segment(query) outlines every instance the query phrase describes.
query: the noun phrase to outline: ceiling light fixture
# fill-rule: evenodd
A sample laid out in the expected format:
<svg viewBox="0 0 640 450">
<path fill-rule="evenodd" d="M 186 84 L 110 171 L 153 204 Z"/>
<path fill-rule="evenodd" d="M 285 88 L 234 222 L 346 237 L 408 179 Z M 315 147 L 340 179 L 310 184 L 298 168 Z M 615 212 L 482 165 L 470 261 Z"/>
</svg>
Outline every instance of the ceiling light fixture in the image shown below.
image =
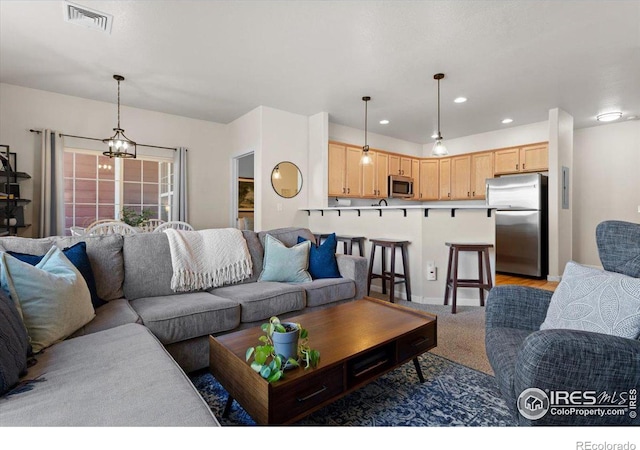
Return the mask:
<svg viewBox="0 0 640 450">
<path fill-rule="evenodd" d="M 437 86 L 438 91 L 437 98 L 437 134 L 436 141 L 433 147 L 432 152 L 432 156 L 444 156 L 448 154 L 448 152 L 445 146 L 442 141 L 442 137 L 440 129 L 440 80 L 446 76 L 441 73 L 436 73 L 433 78 L 437 81 Z"/>
<path fill-rule="evenodd" d="M 454 102 L 457 103 L 463 103 L 467 101 L 467 98 L 465 97 L 458 97 L 454 99 Z"/>
<path fill-rule="evenodd" d="M 114 128 L 115 134 L 111 137 L 103 140 L 103 142 L 109 146 L 109 150 L 104 152 L 102 154 L 111 158 L 137 158 L 137 144 L 125 136 L 124 132 L 125 130 L 120 127 L 120 82 L 124 81 L 124 77 L 120 75 L 113 75 L 113 78 L 118 82 L 117 107 L 117 128 Z"/>
<path fill-rule="evenodd" d="M 369 147 L 367 143 L 367 123 L 368 115 L 367 117 L 368 110 L 367 106 L 369 101 L 372 99 L 368 95 L 361 98 L 365 103 L 365 121 L 364 132 L 365 130 L 364 139 L 364 143 L 361 160 L 359 164 L 366 165 L 372 164 L 372 159 L 369 153 Z"/>
<path fill-rule="evenodd" d="M 432 134 L 431 137 L 432 139 L 436 139 L 438 136 L 438 134 L 436 133 Z"/>
<path fill-rule="evenodd" d="M 634 120 L 638 118 L 638 116 L 632 115 L 633 116 L 629 116 L 628 115 L 627 120 Z"/>
<path fill-rule="evenodd" d="M 620 119 L 622 116 L 622 112 L 607 112 L 609 113 L 605 113 L 597 115 L 596 118 L 598 121 L 607 122 L 614 121 Z"/>
<path fill-rule="evenodd" d="M 509 118 L 506 118 L 501 121 L 502 124 L 508 124 L 513 122 L 513 119 Z"/>
<path fill-rule="evenodd" d="M 381 119 L 379 123 L 383 125 L 389 124 L 390 123 L 389 120 L 385 119 L 382 120 Z"/>
</svg>

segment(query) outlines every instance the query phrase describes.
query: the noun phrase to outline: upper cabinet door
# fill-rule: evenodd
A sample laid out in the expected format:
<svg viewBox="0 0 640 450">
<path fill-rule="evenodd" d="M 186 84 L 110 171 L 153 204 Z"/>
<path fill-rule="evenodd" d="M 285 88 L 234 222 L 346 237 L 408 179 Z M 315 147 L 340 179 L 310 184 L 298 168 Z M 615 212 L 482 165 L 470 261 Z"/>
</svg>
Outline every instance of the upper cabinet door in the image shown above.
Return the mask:
<svg viewBox="0 0 640 450">
<path fill-rule="evenodd" d="M 355 147 L 347 147 L 346 150 L 345 184 L 346 192 L 346 196 L 353 197 L 362 196 L 362 173 L 360 161 L 362 152 L 361 148 Z"/>
<path fill-rule="evenodd" d="M 419 196 L 419 200 L 425 201 L 428 200 L 439 200 L 439 160 L 434 159 L 420 161 L 420 167 L 419 180 L 420 178 L 419 188 L 420 192 Z"/>
<path fill-rule="evenodd" d="M 467 199 L 471 198 L 470 182 L 471 172 L 471 160 L 470 155 L 466 155 L 462 156 L 451 157 L 451 199 L 458 200 Z"/>
<path fill-rule="evenodd" d="M 543 171 L 548 170 L 548 148 L 547 144 L 538 144 L 540 145 L 525 146 L 520 149 L 520 160 L 521 166 L 520 170 L 525 172 L 536 171 Z"/>
<path fill-rule="evenodd" d="M 451 158 L 443 158 L 439 160 L 439 200 L 451 200 Z"/>
<path fill-rule="evenodd" d="M 376 195 L 381 198 L 388 198 L 388 178 L 389 156 L 387 153 L 377 152 L 376 167 L 376 179 L 377 181 L 376 185 L 377 193 Z"/>
<path fill-rule="evenodd" d="M 388 166 L 388 171 L 389 175 L 400 175 L 401 170 L 400 163 L 400 156 L 396 155 L 389 155 Z"/>
<path fill-rule="evenodd" d="M 362 195 L 365 197 L 377 197 L 377 183 L 376 174 L 377 158 L 377 154 L 374 150 L 369 150 L 368 152 L 373 164 L 362 165 L 362 183 L 363 181 Z"/>
<path fill-rule="evenodd" d="M 413 200 L 420 200 L 420 159 L 411 159 L 411 176 L 413 179 L 413 187 L 414 191 Z"/>
<path fill-rule="evenodd" d="M 488 152 L 484 153 L 471 154 L 471 199 L 485 199 L 486 195 L 486 179 L 493 178 L 494 172 L 494 156 L 493 152 Z"/>
<path fill-rule="evenodd" d="M 400 175 L 408 177 L 412 177 L 412 158 L 408 158 L 402 157 L 400 159 Z"/>
<path fill-rule="evenodd" d="M 329 144 L 328 165 L 328 192 L 329 196 L 341 196 L 346 194 L 345 178 L 346 160 L 346 146 L 331 143 Z"/>
<path fill-rule="evenodd" d="M 515 173 L 520 170 L 520 148 L 511 148 L 509 149 L 498 150 L 494 152 L 495 158 L 495 174 L 502 174 Z"/>
</svg>

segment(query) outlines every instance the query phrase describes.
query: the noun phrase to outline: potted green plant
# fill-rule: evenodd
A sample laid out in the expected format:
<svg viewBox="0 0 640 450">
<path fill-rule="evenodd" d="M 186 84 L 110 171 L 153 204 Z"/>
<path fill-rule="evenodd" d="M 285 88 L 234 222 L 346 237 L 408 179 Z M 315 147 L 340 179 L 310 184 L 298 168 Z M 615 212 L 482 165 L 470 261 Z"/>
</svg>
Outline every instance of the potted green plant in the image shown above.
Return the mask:
<svg viewBox="0 0 640 450">
<path fill-rule="evenodd" d="M 290 368 L 299 366 L 302 361 L 305 369 L 317 366 L 320 356 L 320 351 L 309 348 L 308 341 L 308 332 L 299 323 L 281 322 L 278 317 L 270 317 L 269 322 L 261 325 L 261 329 L 265 334 L 259 337 L 260 345 L 248 348 L 246 352 L 246 362 L 252 358 L 251 368 L 258 373 L 270 383 L 278 380 L 284 376 L 284 370 Z"/>
<path fill-rule="evenodd" d="M 144 225 L 150 219 L 153 214 L 152 210 L 144 209 L 142 211 L 139 215 L 133 208 L 129 207 L 125 207 L 122 211 L 121 216 L 121 220 L 127 224 L 131 226 L 136 227 Z"/>
</svg>

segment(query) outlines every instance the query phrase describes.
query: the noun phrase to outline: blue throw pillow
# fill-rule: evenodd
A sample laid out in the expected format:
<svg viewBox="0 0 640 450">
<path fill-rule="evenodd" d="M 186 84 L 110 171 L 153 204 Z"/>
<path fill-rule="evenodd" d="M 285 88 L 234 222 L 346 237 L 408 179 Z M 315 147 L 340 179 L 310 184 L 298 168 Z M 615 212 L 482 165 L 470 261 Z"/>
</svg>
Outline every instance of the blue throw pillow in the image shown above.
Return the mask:
<svg viewBox="0 0 640 450">
<path fill-rule="evenodd" d="M 335 278 L 342 278 L 338 266 L 336 258 L 337 239 L 335 233 L 331 233 L 320 246 L 311 243 L 309 258 L 309 268 L 308 270 L 311 275 L 312 279 Z M 298 243 L 306 241 L 304 237 L 298 237 Z"/>
<path fill-rule="evenodd" d="M 0 396 L 5 393 L 18 383 L 20 376 L 26 372 L 27 366 L 27 359 L 29 351 L 29 340 L 25 326 L 19 313 L 13 301 L 0 288 Z"/>
<path fill-rule="evenodd" d="M 72 246 L 62 250 L 64 254 L 78 270 L 83 277 L 89 289 L 92 303 L 95 309 L 108 303 L 101 299 L 97 294 L 95 279 L 88 256 L 86 252 L 86 242 L 80 242 Z M 33 266 L 35 266 L 43 259 L 44 255 L 33 255 L 9 251 L 8 254 L 16 258 Z"/>
</svg>

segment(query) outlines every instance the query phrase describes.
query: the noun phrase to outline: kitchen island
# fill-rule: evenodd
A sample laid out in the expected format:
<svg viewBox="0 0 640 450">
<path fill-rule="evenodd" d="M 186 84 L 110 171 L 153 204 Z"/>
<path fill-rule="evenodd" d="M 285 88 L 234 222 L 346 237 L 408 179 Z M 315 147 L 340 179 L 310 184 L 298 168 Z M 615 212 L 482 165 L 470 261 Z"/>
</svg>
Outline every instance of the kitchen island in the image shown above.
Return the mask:
<svg viewBox="0 0 640 450">
<path fill-rule="evenodd" d="M 339 235 L 363 236 L 367 239 L 365 243 L 365 256 L 369 259 L 371 250 L 369 239 L 389 239 L 406 240 L 410 242 L 408 249 L 412 296 L 411 300 L 420 303 L 443 304 L 446 281 L 446 271 L 448 260 L 448 248 L 445 242 L 468 243 L 486 243 L 494 245 L 490 253 L 491 275 L 495 279 L 495 208 L 485 205 L 452 204 L 427 205 L 353 206 L 314 208 L 301 208 L 307 215 L 309 229 L 315 233 L 335 233 Z M 459 278 L 477 278 L 477 256 L 473 254 L 462 254 L 459 263 Z M 478 289 L 460 288 L 458 292 L 458 305 L 479 305 Z M 436 268 L 436 281 L 427 280 L 427 264 L 433 262 Z M 405 298 L 404 285 L 397 285 L 396 298 Z M 374 271 L 380 271 L 381 259 L 378 252 L 375 259 Z M 380 280 L 375 280 L 372 286 L 372 291 L 381 292 Z M 401 259 L 397 254 L 396 269 L 401 272 Z M 343 251 L 339 245 L 338 252 Z"/>
</svg>

